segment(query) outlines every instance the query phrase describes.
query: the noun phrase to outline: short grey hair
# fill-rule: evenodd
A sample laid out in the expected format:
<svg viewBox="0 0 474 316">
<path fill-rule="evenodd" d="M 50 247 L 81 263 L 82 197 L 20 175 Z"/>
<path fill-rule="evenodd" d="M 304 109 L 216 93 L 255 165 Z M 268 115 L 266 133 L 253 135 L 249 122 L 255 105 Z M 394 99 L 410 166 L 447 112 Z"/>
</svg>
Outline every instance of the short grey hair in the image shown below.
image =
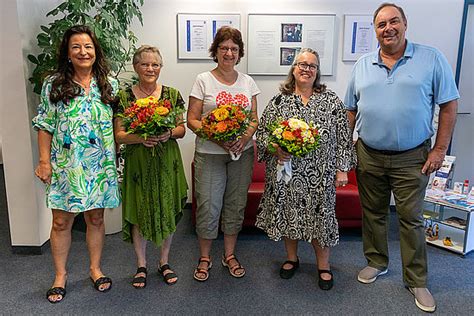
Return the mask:
<svg viewBox="0 0 474 316">
<path fill-rule="evenodd" d="M 160 62 L 162 66 L 163 64 L 163 59 L 161 54 L 158 48 L 153 46 L 147 45 L 142 45 L 136 50 L 133 56 L 132 62 L 134 66 L 135 65 L 139 63 L 141 59 L 141 54 L 145 52 L 153 53 L 157 54 L 160 59 Z"/>
</svg>

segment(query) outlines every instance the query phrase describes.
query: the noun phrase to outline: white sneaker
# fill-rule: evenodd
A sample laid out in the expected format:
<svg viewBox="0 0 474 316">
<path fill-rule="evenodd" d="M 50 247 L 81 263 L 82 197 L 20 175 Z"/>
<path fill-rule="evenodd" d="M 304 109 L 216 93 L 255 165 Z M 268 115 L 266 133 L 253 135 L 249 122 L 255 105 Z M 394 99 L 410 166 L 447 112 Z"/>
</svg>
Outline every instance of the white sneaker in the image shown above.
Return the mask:
<svg viewBox="0 0 474 316">
<path fill-rule="evenodd" d="M 436 308 L 436 304 L 434 299 L 433 297 L 427 288 L 416 288 L 408 287 L 409 291 L 414 295 L 415 299 L 415 303 L 418 308 L 426 312 L 434 312 Z"/>
<path fill-rule="evenodd" d="M 366 284 L 372 283 L 376 280 L 378 276 L 386 274 L 388 271 L 388 269 L 382 270 L 377 269 L 369 266 L 366 266 L 365 268 L 360 271 L 357 278 L 359 282 Z"/>
</svg>

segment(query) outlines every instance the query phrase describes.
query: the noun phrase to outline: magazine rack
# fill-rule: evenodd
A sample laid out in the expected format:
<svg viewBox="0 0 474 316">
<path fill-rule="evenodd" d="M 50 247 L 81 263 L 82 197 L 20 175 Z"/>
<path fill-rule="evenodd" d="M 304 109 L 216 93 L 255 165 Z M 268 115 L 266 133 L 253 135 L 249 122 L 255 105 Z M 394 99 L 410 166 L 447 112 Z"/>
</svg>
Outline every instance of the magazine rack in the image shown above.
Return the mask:
<svg viewBox="0 0 474 316">
<path fill-rule="evenodd" d="M 468 203 L 465 195 L 456 194 L 451 191 L 447 191 L 440 195 L 431 195 L 427 194 L 425 198 L 425 206 L 424 215 L 426 234 L 426 240 L 428 244 L 434 245 L 460 254 L 464 256 L 474 249 L 474 219 L 472 215 L 474 212 L 474 204 Z M 446 239 L 448 237 L 452 244 L 451 246 Z"/>
</svg>

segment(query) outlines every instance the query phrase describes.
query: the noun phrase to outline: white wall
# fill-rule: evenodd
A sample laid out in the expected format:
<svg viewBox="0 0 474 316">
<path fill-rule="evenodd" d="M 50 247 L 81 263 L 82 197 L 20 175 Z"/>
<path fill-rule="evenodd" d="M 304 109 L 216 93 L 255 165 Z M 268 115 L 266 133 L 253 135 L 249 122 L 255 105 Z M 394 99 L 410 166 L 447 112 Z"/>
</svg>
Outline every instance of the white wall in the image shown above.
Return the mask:
<svg viewBox="0 0 474 316">
<path fill-rule="evenodd" d="M 474 65 L 474 4 L 469 6 L 464 43 L 462 63 L 459 86 L 461 97 L 459 101 L 459 113 L 453 138 L 452 149 L 452 155 L 455 155 L 457 158 L 454 171 L 454 181 L 462 182 L 466 179 L 470 179 L 470 186 L 474 185 L 474 93 L 474 77 L 473 73 Z"/>
<path fill-rule="evenodd" d="M 35 146 L 32 141 L 31 124 L 27 99 L 28 86 L 26 86 L 24 66 L 25 60 L 22 54 L 22 48 L 25 44 L 21 39 L 17 6 L 17 1 L 8 0 L 2 2 L 1 17 L 1 70 L 0 114 L 3 158 L 9 214 L 9 221 L 11 229 L 11 241 L 14 246 L 41 246 L 48 238 L 50 217 L 51 213 L 46 209 L 43 196 L 39 201 L 38 196 L 44 194 L 42 186 L 35 180 L 33 170 L 34 166 Z"/>
<path fill-rule="evenodd" d="M 261 0 L 220 0 L 216 1 L 206 0 L 195 1 L 191 0 L 147 0 L 142 8 L 144 24 L 143 28 L 137 21 L 133 26 L 133 30 L 139 39 L 139 44 L 150 44 L 160 47 L 165 65 L 161 73 L 160 82 L 178 88 L 186 100 L 195 78 L 198 73 L 212 69 L 215 65 L 212 61 L 192 60 L 177 60 L 176 13 L 240 13 L 244 42 L 247 42 L 247 14 L 252 13 L 289 13 L 336 14 L 336 40 L 334 76 L 323 77 L 323 81 L 343 99 L 346 86 L 353 62 L 342 62 L 342 32 L 343 14 L 371 14 L 382 1 L 378 0 Z M 464 0 L 404 0 L 396 2 L 404 8 L 408 17 L 408 36 L 410 40 L 434 46 L 440 49 L 446 56 L 451 66 L 455 69 L 463 4 Z M 28 121 L 35 112 L 37 99 L 31 92 L 31 86 L 26 79 L 31 71 L 31 66 L 26 60 L 26 54 L 37 51 L 35 36 L 40 30 L 38 25 L 48 23 L 44 14 L 58 4 L 60 0 L 17 0 L 21 35 L 14 36 L 17 41 L 21 39 L 25 74 L 23 87 L 27 89 L 29 116 Z M 258 98 L 260 114 L 272 95 L 277 93 L 279 83 L 284 80 L 284 76 L 253 76 L 262 92 Z M 190 131 L 180 142 L 188 183 L 191 184 L 189 170 L 194 148 L 194 136 Z M 24 144 L 33 153 L 28 156 L 33 158 L 32 164 L 36 163 L 36 146 L 34 138 L 32 144 Z M 244 73 L 247 69 L 247 60 L 245 56 L 237 68 Z M 8 190 L 9 201 L 18 195 Z M 11 32 L 11 27 L 2 27 L 1 33 Z M 17 169 L 25 166 L 9 165 L 5 164 L 7 168 Z M 41 229 L 49 229 L 49 224 L 43 223 Z M 17 212 L 9 203 L 10 213 Z M 12 225 L 12 231 L 21 228 L 16 225 Z M 37 193 L 40 197 L 42 193 L 39 187 Z M 28 166 L 28 172 L 32 171 L 32 166 Z M 4 144 L 6 135 L 2 134 Z M 39 211 L 31 209 L 32 214 Z M 6 0 L 11 3 L 15 0 Z M 2 70 L 2 80 L 4 75 Z"/>
</svg>

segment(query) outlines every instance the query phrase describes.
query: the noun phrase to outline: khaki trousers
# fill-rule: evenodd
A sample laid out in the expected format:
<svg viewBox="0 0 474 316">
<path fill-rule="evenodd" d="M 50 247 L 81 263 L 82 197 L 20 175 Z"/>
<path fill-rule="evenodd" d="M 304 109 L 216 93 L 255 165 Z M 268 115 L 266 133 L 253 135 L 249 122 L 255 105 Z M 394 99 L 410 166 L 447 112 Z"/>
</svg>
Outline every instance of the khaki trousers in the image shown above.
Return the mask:
<svg viewBox="0 0 474 316">
<path fill-rule="evenodd" d="M 195 169 L 194 180 L 197 205 L 196 220 L 196 231 L 198 236 L 204 239 L 215 239 L 218 235 L 219 221 L 221 221 L 221 228 L 224 234 L 229 235 L 234 235 L 239 233 L 242 227 L 247 200 L 247 194 L 251 181 L 253 169 L 254 155 L 254 148 L 252 147 L 243 152 L 239 160 L 233 161 L 228 154 L 208 154 L 196 152 L 194 158 Z"/>
<path fill-rule="evenodd" d="M 425 192 L 429 177 L 421 173 L 421 169 L 427 158 L 430 147 L 429 142 L 420 147 L 396 155 L 386 155 L 369 148 L 358 140 L 356 147 L 358 157 L 357 176 L 360 198 L 363 210 L 363 250 L 369 266 L 379 269 L 386 269 L 389 263 L 388 242 L 388 220 L 391 192 L 393 192 L 399 224 L 400 236 L 400 246 L 403 269 L 403 279 L 406 285 L 412 287 L 426 287 L 427 279 L 427 260 L 423 216 L 423 204 Z"/>
</svg>

